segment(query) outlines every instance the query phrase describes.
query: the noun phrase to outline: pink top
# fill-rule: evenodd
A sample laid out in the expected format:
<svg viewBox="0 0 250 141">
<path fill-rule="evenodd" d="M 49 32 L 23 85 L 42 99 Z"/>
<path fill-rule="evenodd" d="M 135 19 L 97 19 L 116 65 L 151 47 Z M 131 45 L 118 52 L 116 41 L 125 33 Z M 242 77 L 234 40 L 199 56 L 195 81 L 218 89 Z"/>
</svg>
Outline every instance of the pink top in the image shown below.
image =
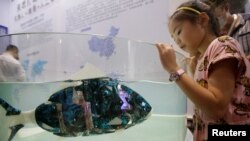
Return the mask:
<svg viewBox="0 0 250 141">
<path fill-rule="evenodd" d="M 194 121 L 195 125 L 194 138 L 195 141 L 202 141 L 207 140 L 207 134 L 208 124 L 250 124 L 250 62 L 246 58 L 238 42 L 234 38 L 227 36 L 222 36 L 215 39 L 209 46 L 204 54 L 198 62 L 195 73 L 194 78 L 201 86 L 207 88 L 208 75 L 210 70 L 210 66 L 224 59 L 232 58 L 236 58 L 238 61 L 238 68 L 236 68 L 238 76 L 236 81 L 237 81 L 235 89 L 228 107 L 228 109 L 224 117 L 218 120 L 214 120 L 208 117 L 199 109 L 195 109 L 195 117 Z M 221 83 L 226 83 L 225 81 Z"/>
</svg>

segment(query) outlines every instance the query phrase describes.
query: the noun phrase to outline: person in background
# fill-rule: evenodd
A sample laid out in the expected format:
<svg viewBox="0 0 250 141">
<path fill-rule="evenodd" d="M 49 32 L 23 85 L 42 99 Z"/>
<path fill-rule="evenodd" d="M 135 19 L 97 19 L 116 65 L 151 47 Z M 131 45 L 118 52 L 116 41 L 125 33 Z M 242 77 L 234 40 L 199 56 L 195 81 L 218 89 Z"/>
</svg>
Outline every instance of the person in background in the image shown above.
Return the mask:
<svg viewBox="0 0 250 141">
<path fill-rule="evenodd" d="M 246 3 L 246 1 L 244 0 L 239 0 L 235 1 L 229 0 L 203 0 L 201 1 L 211 6 L 211 9 L 217 18 L 219 22 L 220 28 L 220 34 L 224 35 L 228 35 L 236 39 L 240 43 L 243 50 L 247 56 L 248 60 L 250 60 L 250 13 L 233 13 L 229 11 L 234 11 L 236 12 L 237 7 L 233 9 L 231 5 L 236 3 Z M 238 12 L 241 12 L 245 10 L 242 10 Z M 238 7 L 241 9 L 243 8 Z"/>
<path fill-rule="evenodd" d="M 19 61 L 19 51 L 17 46 L 13 45 L 9 44 L 11 45 L 8 45 L 5 51 L 5 52 L 0 55 L 0 82 L 18 82 L 25 81 L 25 72 L 22 66 Z"/>
<path fill-rule="evenodd" d="M 186 95 L 195 105 L 194 128 L 194 141 L 203 141 L 208 139 L 208 125 L 244 125 L 250 123 L 250 112 L 248 106 L 250 103 L 249 89 L 250 83 L 250 64 L 240 46 L 237 40 L 229 36 L 219 36 L 218 23 L 209 6 L 197 0 L 193 0 L 181 4 L 172 15 L 169 20 L 168 26 L 170 34 L 174 40 L 181 49 L 198 58 L 195 67 L 193 78 L 189 75 L 177 64 L 176 59 L 175 51 L 173 47 L 169 45 L 161 43 L 156 44 L 163 67 L 166 71 L 170 73 L 169 81 L 174 81 L 182 90 Z"/>
</svg>

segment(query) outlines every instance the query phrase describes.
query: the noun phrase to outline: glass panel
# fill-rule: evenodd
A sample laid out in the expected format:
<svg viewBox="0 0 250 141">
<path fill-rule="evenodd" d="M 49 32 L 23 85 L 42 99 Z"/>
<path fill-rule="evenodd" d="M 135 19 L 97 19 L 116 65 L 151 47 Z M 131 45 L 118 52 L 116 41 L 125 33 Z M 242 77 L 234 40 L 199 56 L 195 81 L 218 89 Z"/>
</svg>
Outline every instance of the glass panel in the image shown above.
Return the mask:
<svg viewBox="0 0 250 141">
<path fill-rule="evenodd" d="M 144 123 L 136 125 L 125 131 L 116 133 L 99 135 L 88 137 L 82 136 L 73 138 L 75 141 L 92 140 L 105 140 L 109 141 L 114 140 L 137 140 L 150 141 L 154 140 L 161 141 L 169 140 L 174 141 L 184 141 L 186 133 L 186 97 L 176 85 L 177 84 L 168 82 L 169 75 L 163 68 L 160 62 L 157 49 L 154 44 L 120 38 L 116 38 L 109 36 L 78 34 L 54 33 L 25 33 L 21 34 L 17 34 L 2 36 L 0 38 L 6 38 L 11 39 L 10 43 L 16 45 L 19 49 L 19 60 L 24 68 L 26 75 L 26 82 L 0 82 L 0 98 L 4 100 L 14 107 L 26 112 L 35 109 L 47 101 L 50 96 L 54 94 L 64 86 L 63 80 L 104 77 L 108 77 L 120 80 L 121 84 L 130 88 L 144 98 L 152 107 L 152 115 Z M 31 140 L 29 141 L 49 140 L 72 140 L 72 138 L 64 138 L 55 135 L 42 129 L 33 124 L 29 124 L 16 133 L 18 134 L 12 140 L 17 141 Z M 0 120 L 5 121 L 0 130 L 0 136 L 7 138 L 9 132 L 8 128 L 10 123 L 9 117 L 5 115 L 4 109 L 0 106 Z M 181 62 L 184 56 L 180 53 L 176 52 L 178 63 L 184 68 Z M 85 68 L 91 68 L 87 73 Z M 2 48 L 0 51 L 5 51 Z"/>
<path fill-rule="evenodd" d="M 147 80 L 160 82 L 164 82 L 168 81 L 168 74 L 163 69 L 160 63 L 158 53 L 154 44 L 130 40 L 122 38 L 116 38 L 109 36 L 92 35 L 82 34 L 47 33 L 27 33 L 23 34 L 17 34 L 0 37 L 0 39 L 5 38 L 11 38 L 11 44 L 16 45 L 19 49 L 20 61 L 26 72 L 26 82 L 40 82 L 55 81 L 67 79 L 80 70 L 88 63 L 92 64 L 102 70 L 106 76 L 115 78 L 118 77 L 123 80 L 130 81 Z M 177 60 L 180 61 L 183 56 L 177 51 Z M 2 47 L 0 51 L 5 51 Z"/>
</svg>

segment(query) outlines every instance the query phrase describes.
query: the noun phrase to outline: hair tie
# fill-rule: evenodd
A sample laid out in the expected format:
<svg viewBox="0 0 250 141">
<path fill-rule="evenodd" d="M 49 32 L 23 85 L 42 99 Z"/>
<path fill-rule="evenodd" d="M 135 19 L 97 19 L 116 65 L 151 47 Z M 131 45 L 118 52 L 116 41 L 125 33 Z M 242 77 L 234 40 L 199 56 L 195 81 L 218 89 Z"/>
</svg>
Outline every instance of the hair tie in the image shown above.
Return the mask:
<svg viewBox="0 0 250 141">
<path fill-rule="evenodd" d="M 193 8 L 189 7 L 181 7 L 176 10 L 177 11 L 182 10 L 186 10 L 194 12 L 198 14 L 202 13 L 201 12 Z"/>
</svg>

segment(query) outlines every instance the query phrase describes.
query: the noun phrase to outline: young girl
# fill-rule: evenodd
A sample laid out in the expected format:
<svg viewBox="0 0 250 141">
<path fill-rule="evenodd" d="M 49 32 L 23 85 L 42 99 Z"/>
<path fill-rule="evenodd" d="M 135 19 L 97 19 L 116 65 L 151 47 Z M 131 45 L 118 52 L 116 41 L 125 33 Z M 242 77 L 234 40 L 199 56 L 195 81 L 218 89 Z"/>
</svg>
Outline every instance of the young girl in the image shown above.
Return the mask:
<svg viewBox="0 0 250 141">
<path fill-rule="evenodd" d="M 218 33 L 218 25 L 214 16 L 209 11 L 209 6 L 196 1 L 189 1 L 180 5 L 170 18 L 168 26 L 172 37 L 181 49 L 193 55 L 197 58 L 197 64 L 195 67 L 194 78 L 190 78 L 178 65 L 176 62 L 176 58 L 174 49 L 168 45 L 160 43 L 156 45 L 159 51 L 161 62 L 166 71 L 170 73 L 170 81 L 175 81 L 187 96 L 194 103 L 196 107 L 194 119 L 195 124 L 194 139 L 196 141 L 202 141 L 207 140 L 208 132 L 208 125 L 215 124 L 235 124 L 239 125 L 250 124 L 250 65 L 245 56 L 238 42 L 234 39 L 228 36 L 217 37 Z"/>
</svg>

